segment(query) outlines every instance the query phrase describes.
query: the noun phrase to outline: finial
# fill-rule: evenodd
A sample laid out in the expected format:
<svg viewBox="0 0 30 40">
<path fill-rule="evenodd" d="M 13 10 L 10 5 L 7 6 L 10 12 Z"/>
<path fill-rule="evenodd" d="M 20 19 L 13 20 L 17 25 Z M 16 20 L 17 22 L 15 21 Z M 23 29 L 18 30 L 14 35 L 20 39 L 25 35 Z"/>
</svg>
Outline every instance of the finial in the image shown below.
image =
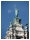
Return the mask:
<svg viewBox="0 0 30 40">
<path fill-rule="evenodd" d="M 28 24 L 29 23 L 26 23 L 26 27 Z"/>
</svg>

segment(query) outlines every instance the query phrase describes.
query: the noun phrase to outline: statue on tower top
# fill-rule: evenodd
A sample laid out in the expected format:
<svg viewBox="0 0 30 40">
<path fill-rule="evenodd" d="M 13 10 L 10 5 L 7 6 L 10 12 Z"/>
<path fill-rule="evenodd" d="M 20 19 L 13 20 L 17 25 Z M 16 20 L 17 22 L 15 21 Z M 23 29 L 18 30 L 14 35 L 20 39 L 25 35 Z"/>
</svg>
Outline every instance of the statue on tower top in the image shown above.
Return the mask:
<svg viewBox="0 0 30 40">
<path fill-rule="evenodd" d="M 15 16 L 18 17 L 19 12 L 18 7 L 17 9 L 15 4 L 14 4 Z"/>
<path fill-rule="evenodd" d="M 18 16 L 19 10 L 17 9 L 15 9 L 15 14 L 17 18 Z"/>
</svg>

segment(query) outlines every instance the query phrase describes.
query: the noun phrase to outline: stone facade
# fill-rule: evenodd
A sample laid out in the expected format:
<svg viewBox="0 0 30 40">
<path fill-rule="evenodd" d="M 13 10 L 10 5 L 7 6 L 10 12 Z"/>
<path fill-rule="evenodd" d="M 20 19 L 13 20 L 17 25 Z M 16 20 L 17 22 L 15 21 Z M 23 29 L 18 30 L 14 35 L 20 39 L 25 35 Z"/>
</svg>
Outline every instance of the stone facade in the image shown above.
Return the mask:
<svg viewBox="0 0 30 40">
<path fill-rule="evenodd" d="M 21 24 L 21 20 L 18 16 L 18 12 L 16 12 L 20 10 L 16 10 L 15 14 L 16 13 L 17 13 L 15 19 L 14 17 L 13 22 L 11 22 L 7 32 L 5 33 L 8 34 L 4 37 L 7 39 L 27 39 L 27 34 L 28 36 L 27 32 L 28 34 L 28 30 L 27 27 L 29 26 L 24 27 L 27 29 L 24 30 L 24 28 L 23 24 Z"/>
</svg>

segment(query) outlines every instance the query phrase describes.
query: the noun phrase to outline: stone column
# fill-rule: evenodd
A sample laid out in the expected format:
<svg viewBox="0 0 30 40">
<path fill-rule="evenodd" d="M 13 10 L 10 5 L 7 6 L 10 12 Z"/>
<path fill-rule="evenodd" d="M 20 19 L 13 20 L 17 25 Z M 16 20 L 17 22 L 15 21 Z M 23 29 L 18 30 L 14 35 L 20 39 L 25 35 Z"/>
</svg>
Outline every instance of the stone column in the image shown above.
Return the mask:
<svg viewBox="0 0 30 40">
<path fill-rule="evenodd" d="M 27 38 L 27 34 L 25 34 L 26 40 Z"/>
<path fill-rule="evenodd" d="M 16 39 L 16 33 L 14 29 L 14 39 Z"/>
<path fill-rule="evenodd" d="M 11 34 L 11 38 L 12 40 L 12 36 Z"/>
</svg>

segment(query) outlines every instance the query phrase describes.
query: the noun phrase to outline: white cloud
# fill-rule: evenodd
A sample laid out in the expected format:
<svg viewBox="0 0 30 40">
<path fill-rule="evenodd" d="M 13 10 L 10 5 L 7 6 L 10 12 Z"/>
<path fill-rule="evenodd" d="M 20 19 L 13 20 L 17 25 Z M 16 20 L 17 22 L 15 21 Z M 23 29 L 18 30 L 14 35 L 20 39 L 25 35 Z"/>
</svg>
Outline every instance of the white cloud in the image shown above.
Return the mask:
<svg viewBox="0 0 30 40">
<path fill-rule="evenodd" d="M 12 12 L 11 8 L 9 11 L 8 9 L 8 13 L 11 13 Z"/>
</svg>

